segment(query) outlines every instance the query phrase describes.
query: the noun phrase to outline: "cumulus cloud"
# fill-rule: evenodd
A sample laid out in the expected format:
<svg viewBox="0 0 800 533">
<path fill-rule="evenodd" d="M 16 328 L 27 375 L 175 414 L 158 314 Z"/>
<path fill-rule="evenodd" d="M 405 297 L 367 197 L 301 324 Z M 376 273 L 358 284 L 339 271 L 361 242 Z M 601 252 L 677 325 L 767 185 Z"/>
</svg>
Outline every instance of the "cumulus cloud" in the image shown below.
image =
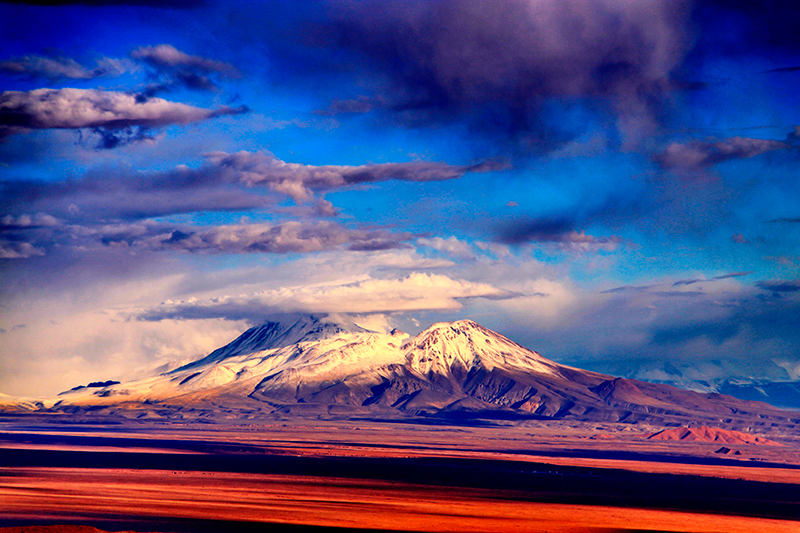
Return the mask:
<svg viewBox="0 0 800 533">
<path fill-rule="evenodd" d="M 717 139 L 697 140 L 684 143 L 672 143 L 662 152 L 654 156 L 654 160 L 666 169 L 674 169 L 697 170 L 730 160 L 750 158 L 764 153 L 788 147 L 785 143 L 772 140 L 741 137 L 734 137 L 725 139 Z"/>
<path fill-rule="evenodd" d="M 92 89 L 67 89 L 37 89 L 29 92 L 7 91 L 0 94 L 0 136 L 33 129 L 78 129 L 87 128 L 105 132 L 116 132 L 131 128 L 148 129 L 197 122 L 225 115 L 241 114 L 248 110 L 242 107 L 235 108 L 224 106 L 217 109 L 205 109 L 153 97 L 142 102 L 136 95 L 123 92 Z"/>
<path fill-rule="evenodd" d="M 243 296 L 225 296 L 214 299 L 167 302 L 153 309 L 146 310 L 137 316 L 141 320 L 221 318 L 231 320 L 248 320 L 257 324 L 270 314 L 292 312 L 368 314 L 366 313 L 391 313 L 430 310 L 456 310 L 462 308 L 461 300 L 469 298 L 510 298 L 514 294 L 485 283 L 477 283 L 433 274 L 413 273 L 403 278 L 383 279 L 369 278 L 346 284 L 318 285 L 309 285 L 276 289 Z"/>
<path fill-rule="evenodd" d="M 510 222 L 500 229 L 496 238 L 499 243 L 510 245 L 519 245 L 532 242 L 556 244 L 561 249 L 572 251 L 613 251 L 622 243 L 622 239 L 616 236 L 604 237 L 596 237 L 575 229 L 575 222 L 565 218 L 536 218 L 532 219 Z"/>
</svg>

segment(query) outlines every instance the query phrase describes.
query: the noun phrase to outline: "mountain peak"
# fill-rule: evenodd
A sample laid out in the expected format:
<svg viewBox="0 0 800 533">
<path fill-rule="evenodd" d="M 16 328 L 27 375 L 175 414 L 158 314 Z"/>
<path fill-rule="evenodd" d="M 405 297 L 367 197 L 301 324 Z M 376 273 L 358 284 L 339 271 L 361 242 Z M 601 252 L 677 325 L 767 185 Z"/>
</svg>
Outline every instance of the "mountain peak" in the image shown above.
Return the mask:
<svg viewBox="0 0 800 533">
<path fill-rule="evenodd" d="M 424 375 L 432 373 L 446 375 L 468 371 L 479 366 L 487 370 L 491 370 L 498 367 L 505 369 L 513 368 L 540 374 L 559 374 L 559 365 L 493 331 L 487 329 L 473 321 L 465 319 L 453 322 L 443 322 L 432 325 L 407 343 L 403 348 L 408 350 L 407 358 L 413 368 Z"/>
<path fill-rule="evenodd" d="M 368 333 L 371 332 L 340 316 L 322 316 L 310 315 L 287 315 L 275 321 L 269 321 L 259 326 L 250 328 L 230 343 L 214 351 L 206 357 L 172 371 L 174 373 L 212 363 L 219 362 L 232 357 L 243 356 L 265 351 L 282 348 L 304 342 L 315 342 L 348 333 Z"/>
</svg>

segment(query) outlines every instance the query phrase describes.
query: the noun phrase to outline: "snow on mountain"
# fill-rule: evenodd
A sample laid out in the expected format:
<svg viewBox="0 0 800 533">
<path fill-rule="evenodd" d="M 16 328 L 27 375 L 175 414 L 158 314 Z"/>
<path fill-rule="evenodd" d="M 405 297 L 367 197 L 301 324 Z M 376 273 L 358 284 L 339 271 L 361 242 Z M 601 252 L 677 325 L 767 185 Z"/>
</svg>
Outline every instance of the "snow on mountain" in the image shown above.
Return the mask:
<svg viewBox="0 0 800 533">
<path fill-rule="evenodd" d="M 317 416 L 335 412 L 379 413 L 383 416 L 474 416 L 529 417 L 682 424 L 697 420 L 746 428 L 754 420 L 772 419 L 794 424 L 786 414 L 765 404 L 737 400 L 723 395 L 692 392 L 668 386 L 618 378 L 558 364 L 470 320 L 435 324 L 412 338 L 402 332 L 380 333 L 367 330 L 351 322 L 304 315 L 291 321 L 272 322 L 247 330 L 239 338 L 199 360 L 166 373 L 141 380 L 100 387 L 86 387 L 66 392 L 44 405 L 58 410 L 142 408 L 193 409 L 310 415 Z"/>
<path fill-rule="evenodd" d="M 451 323 L 436 323 L 402 347 L 407 351 L 406 360 L 411 368 L 423 375 L 433 373 L 446 376 L 458 372 L 465 373 L 477 366 L 490 371 L 496 367 L 508 370 L 514 369 L 523 371 L 555 376 L 561 376 L 559 370 L 561 366 L 524 347 L 469 320 L 463 320 Z"/>
<path fill-rule="evenodd" d="M 312 315 L 304 315 L 293 320 L 289 319 L 279 322 L 268 322 L 260 326 L 251 328 L 229 344 L 216 350 L 204 358 L 185 366 L 178 370 L 199 367 L 235 356 L 241 356 L 289 346 L 302 342 L 307 342 L 323 340 L 343 333 L 366 333 L 366 330 L 352 323 L 327 319 L 321 319 Z"/>
</svg>

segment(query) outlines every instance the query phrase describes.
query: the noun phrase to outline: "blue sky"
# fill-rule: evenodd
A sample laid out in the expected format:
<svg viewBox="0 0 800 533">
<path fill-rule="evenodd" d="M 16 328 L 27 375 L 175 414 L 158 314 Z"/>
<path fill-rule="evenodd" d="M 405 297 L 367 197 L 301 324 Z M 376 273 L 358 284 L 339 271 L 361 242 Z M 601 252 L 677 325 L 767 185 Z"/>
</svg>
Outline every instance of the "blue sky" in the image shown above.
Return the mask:
<svg viewBox="0 0 800 533">
<path fill-rule="evenodd" d="M 17 395 L 51 394 L 88 381 L 141 377 L 169 362 L 201 357 L 253 324 L 294 312 L 351 314 L 366 327 L 418 330 L 436 321 L 471 318 L 561 362 L 639 378 L 694 382 L 746 377 L 781 380 L 800 379 L 800 218 L 799 143 L 800 9 L 783 2 L 684 0 L 370 1 L 257 2 L 92 0 L 57 6 L 42 2 L 0 2 L 0 392 Z"/>
</svg>

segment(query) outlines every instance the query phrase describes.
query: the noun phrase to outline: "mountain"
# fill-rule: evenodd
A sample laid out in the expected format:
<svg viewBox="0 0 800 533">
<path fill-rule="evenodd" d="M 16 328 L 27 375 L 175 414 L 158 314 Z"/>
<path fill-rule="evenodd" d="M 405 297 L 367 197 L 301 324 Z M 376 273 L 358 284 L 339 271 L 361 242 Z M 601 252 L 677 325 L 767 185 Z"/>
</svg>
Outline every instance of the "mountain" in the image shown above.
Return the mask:
<svg viewBox="0 0 800 533">
<path fill-rule="evenodd" d="M 154 416 L 187 416 L 194 414 L 254 417 L 259 416 L 339 416 L 471 418 L 516 420 L 565 418 L 584 421 L 643 422 L 665 425 L 684 425 L 697 422 L 746 430 L 768 424 L 777 427 L 798 425 L 798 416 L 758 402 L 742 401 L 729 396 L 691 392 L 670 386 L 620 378 L 561 365 L 469 320 L 435 324 L 414 337 L 401 332 L 377 333 L 347 322 L 304 316 L 291 321 L 271 322 L 245 331 L 239 338 L 199 360 L 160 375 L 138 381 L 100 386 L 77 387 L 44 404 L 49 410 L 75 412 L 89 410 Z"/>
<path fill-rule="evenodd" d="M 572 364 L 589 368 L 599 372 L 657 383 L 672 385 L 680 388 L 705 392 L 717 392 L 745 400 L 762 401 L 781 408 L 796 410 L 800 409 L 800 378 L 797 365 L 789 362 L 752 360 L 745 358 L 733 361 L 714 360 L 694 361 L 679 361 L 642 359 L 631 356 L 615 360 L 573 360 Z"/>
<path fill-rule="evenodd" d="M 689 428 L 685 427 L 676 428 L 661 430 L 647 437 L 650 440 L 659 440 L 693 442 L 720 443 L 739 445 L 746 444 L 753 444 L 773 446 L 782 446 L 782 444 L 768 439 L 737 431 L 727 430 L 718 428 L 702 427 Z"/>
</svg>

